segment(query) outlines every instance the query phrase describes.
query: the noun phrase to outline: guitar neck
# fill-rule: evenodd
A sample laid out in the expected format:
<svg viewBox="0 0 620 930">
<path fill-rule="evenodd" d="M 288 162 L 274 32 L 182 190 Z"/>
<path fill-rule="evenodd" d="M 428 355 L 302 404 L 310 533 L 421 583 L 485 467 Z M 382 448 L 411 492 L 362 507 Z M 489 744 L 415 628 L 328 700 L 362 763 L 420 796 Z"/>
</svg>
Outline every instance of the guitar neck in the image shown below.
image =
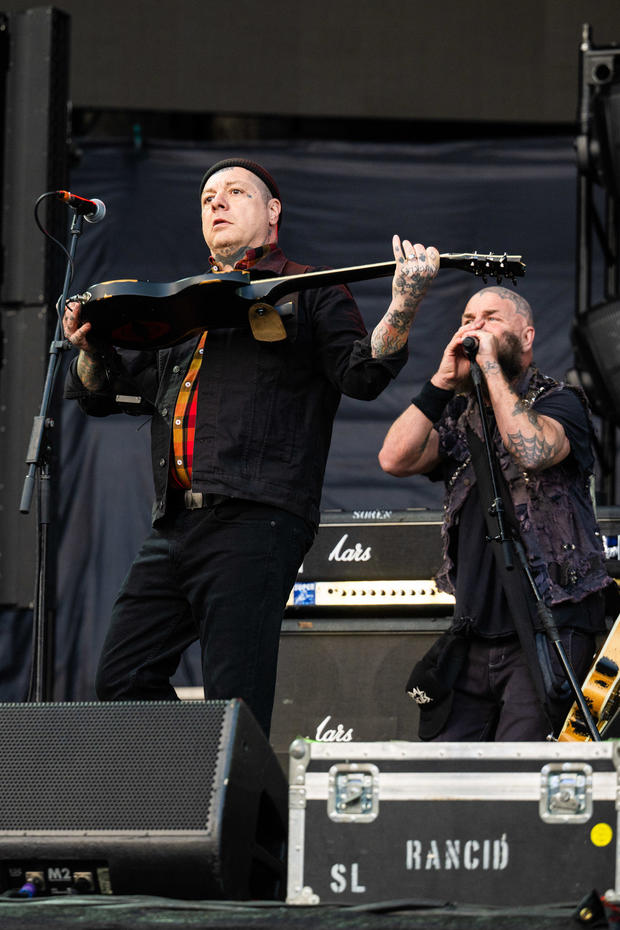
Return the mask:
<svg viewBox="0 0 620 930">
<path fill-rule="evenodd" d="M 321 270 L 279 278 L 263 279 L 241 287 L 237 291 L 242 297 L 254 300 L 268 297 L 273 302 L 291 293 L 312 288 L 337 284 L 343 284 L 393 275 L 396 268 L 396 261 L 390 261 L 333 269 Z M 482 255 L 478 253 L 441 253 L 440 258 L 440 268 L 454 268 L 469 272 L 486 279 L 487 276 L 500 280 L 505 277 L 514 281 L 515 276 L 523 276 L 526 267 L 518 255 Z"/>
</svg>

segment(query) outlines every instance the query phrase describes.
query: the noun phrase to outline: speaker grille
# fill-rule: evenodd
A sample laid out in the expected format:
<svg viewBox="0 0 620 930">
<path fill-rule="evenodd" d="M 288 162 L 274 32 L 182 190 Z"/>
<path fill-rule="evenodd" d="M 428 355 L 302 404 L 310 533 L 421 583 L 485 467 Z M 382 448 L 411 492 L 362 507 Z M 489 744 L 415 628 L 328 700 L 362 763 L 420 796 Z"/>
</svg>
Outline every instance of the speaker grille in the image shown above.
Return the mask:
<svg viewBox="0 0 620 930">
<path fill-rule="evenodd" d="M 49 704 L 2 704 L 2 749 L 0 757 L 0 831 L 206 831 L 210 823 L 211 785 L 217 786 L 215 775 L 223 739 L 225 717 L 235 709 L 229 701 L 201 703 L 160 702 Z"/>
</svg>

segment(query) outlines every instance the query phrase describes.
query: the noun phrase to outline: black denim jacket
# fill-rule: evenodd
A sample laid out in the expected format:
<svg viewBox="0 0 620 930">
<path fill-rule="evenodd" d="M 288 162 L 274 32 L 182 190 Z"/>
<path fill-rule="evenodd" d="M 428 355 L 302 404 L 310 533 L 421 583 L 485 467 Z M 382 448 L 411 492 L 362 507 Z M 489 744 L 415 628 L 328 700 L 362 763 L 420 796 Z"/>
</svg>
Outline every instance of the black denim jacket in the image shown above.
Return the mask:
<svg viewBox="0 0 620 930">
<path fill-rule="evenodd" d="M 322 485 L 334 418 L 342 393 L 362 400 L 373 400 L 399 372 L 407 360 L 407 347 L 382 360 L 371 358 L 370 339 L 353 298 L 343 285 L 302 291 L 295 297 L 296 317 L 286 324 L 288 337 L 285 341 L 270 343 L 255 341 L 249 329 L 211 329 L 207 337 L 199 384 L 192 485 L 194 491 L 231 495 L 283 507 L 317 525 Z M 181 380 L 186 373 L 199 337 L 158 352 L 119 353 L 122 373 L 111 378 L 103 391 L 89 394 L 76 376 L 74 360 L 65 384 L 65 397 L 76 399 L 87 415 L 102 416 L 122 412 L 135 415 L 152 414 L 151 443 L 155 493 L 153 520 L 165 514 L 173 413 Z M 289 275 L 309 268 L 289 262 L 278 248 L 255 266 L 256 270 Z M 134 394 L 143 398 L 138 405 L 116 401 L 118 395 Z"/>
</svg>

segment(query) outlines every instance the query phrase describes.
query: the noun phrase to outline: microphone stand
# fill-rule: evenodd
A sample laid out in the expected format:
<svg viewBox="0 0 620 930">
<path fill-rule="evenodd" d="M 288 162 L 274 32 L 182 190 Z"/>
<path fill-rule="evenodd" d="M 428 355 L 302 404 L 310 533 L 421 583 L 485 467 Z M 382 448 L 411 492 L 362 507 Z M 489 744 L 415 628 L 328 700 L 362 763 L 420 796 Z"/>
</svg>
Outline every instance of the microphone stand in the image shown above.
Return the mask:
<svg viewBox="0 0 620 930">
<path fill-rule="evenodd" d="M 33 634 L 32 661 L 27 702 L 44 702 L 53 700 L 53 648 L 54 626 L 48 603 L 47 585 L 49 533 L 52 516 L 51 495 L 50 455 L 51 447 L 48 437 L 55 424 L 48 414 L 56 378 L 60 365 L 61 353 L 70 348 L 70 344 L 64 339 L 60 315 L 67 302 L 78 238 L 82 233 L 83 216 L 75 210 L 70 230 L 70 242 L 62 295 L 57 305 L 59 314 L 56 324 L 55 335 L 49 349 L 49 359 L 39 414 L 34 419 L 25 462 L 29 467 L 23 486 L 20 507 L 20 513 L 29 514 L 34 491 L 37 486 L 37 544 L 35 586 L 35 595 L 33 599 Z"/>
<path fill-rule="evenodd" d="M 550 608 L 545 604 L 529 566 L 523 545 L 519 538 L 509 538 L 506 534 L 504 520 L 505 509 L 496 478 L 494 455 L 491 444 L 487 416 L 482 395 L 482 377 L 480 367 L 475 360 L 477 344 L 464 345 L 464 352 L 470 362 L 470 369 L 481 420 L 484 443 L 493 496 L 493 500 L 488 512 L 497 519 L 498 535 L 490 541 L 501 543 L 505 567 L 509 572 L 515 568 L 512 557 L 511 542 L 517 555 L 519 563 L 526 577 L 535 599 L 537 613 L 547 637 L 554 647 L 564 673 L 573 693 L 592 740 L 601 742 L 601 737 L 566 653 Z"/>
</svg>

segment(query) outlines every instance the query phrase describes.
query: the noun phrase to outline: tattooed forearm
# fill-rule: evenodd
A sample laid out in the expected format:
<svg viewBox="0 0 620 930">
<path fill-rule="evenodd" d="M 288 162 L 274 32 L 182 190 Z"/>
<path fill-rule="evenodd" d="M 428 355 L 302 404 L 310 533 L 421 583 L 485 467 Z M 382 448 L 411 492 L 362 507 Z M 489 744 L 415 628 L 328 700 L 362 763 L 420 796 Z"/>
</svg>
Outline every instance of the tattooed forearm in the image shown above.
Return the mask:
<svg viewBox="0 0 620 930">
<path fill-rule="evenodd" d="M 375 327 L 371 337 L 371 348 L 373 357 L 378 358 L 393 354 L 399 350 L 404 344 L 407 338 L 408 332 L 408 328 L 404 330 L 393 330 L 381 323 Z"/>
<path fill-rule="evenodd" d="M 100 360 L 95 358 L 83 351 L 80 351 L 77 363 L 77 374 L 80 380 L 86 389 L 93 392 L 101 389 L 105 383 L 106 379 L 105 370 Z"/>
<path fill-rule="evenodd" d="M 425 279 L 418 280 L 409 278 L 402 274 L 397 274 L 393 283 L 393 296 L 404 300 L 406 308 L 413 310 L 417 307 L 428 288 L 428 281 Z"/>
<path fill-rule="evenodd" d="M 485 375 L 497 373 L 501 370 L 500 366 L 498 362 L 491 360 L 483 362 L 482 369 Z"/>
<path fill-rule="evenodd" d="M 385 323 L 391 326 L 397 331 L 403 333 L 408 333 L 412 323 L 414 316 L 413 310 L 408 308 L 405 303 L 406 310 L 389 310 L 384 319 Z"/>
<path fill-rule="evenodd" d="M 548 442 L 545 438 L 542 430 L 539 426 L 535 435 L 525 435 L 520 431 L 507 434 L 506 447 L 509 453 L 515 457 L 525 468 L 542 468 L 553 460 L 560 451 L 560 444 L 556 442 Z"/>
<path fill-rule="evenodd" d="M 397 309 L 390 307 L 384 317 L 377 325 L 373 331 L 371 339 L 371 345 L 373 357 L 381 357 L 397 352 L 407 341 L 409 332 L 415 313 L 416 304 L 413 309 Z"/>
</svg>

